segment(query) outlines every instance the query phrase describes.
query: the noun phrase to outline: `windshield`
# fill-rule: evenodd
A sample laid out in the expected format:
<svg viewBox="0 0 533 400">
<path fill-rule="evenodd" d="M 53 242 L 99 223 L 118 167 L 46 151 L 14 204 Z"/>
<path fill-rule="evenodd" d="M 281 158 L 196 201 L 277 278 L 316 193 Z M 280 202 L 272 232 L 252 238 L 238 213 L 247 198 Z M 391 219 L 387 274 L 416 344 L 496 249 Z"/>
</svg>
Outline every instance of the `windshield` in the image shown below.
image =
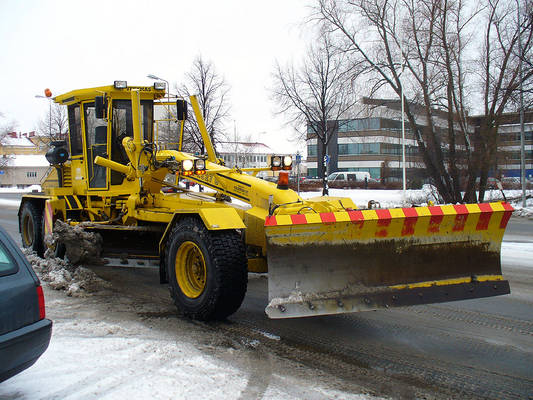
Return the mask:
<svg viewBox="0 0 533 400">
<path fill-rule="evenodd" d="M 131 102 L 130 100 L 113 100 L 112 121 L 112 126 L 113 138 L 123 137 L 128 136 L 133 137 L 132 111 Z M 142 100 L 141 103 L 140 115 L 141 119 L 141 126 L 144 139 L 150 142 L 152 141 L 153 111 L 153 101 L 149 100 Z"/>
</svg>

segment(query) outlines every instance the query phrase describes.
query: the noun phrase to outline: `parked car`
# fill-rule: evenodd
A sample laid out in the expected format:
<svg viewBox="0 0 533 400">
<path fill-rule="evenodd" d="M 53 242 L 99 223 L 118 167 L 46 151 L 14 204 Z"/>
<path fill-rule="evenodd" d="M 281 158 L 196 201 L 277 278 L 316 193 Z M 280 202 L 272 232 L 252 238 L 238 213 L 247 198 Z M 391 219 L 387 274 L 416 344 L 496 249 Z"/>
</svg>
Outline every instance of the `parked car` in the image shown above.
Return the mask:
<svg viewBox="0 0 533 400">
<path fill-rule="evenodd" d="M 503 177 L 501 181 L 504 189 L 520 189 L 521 187 L 521 181 L 520 177 Z"/>
<path fill-rule="evenodd" d="M 486 189 L 499 189 L 499 185 L 501 185 L 501 181 L 496 178 L 492 177 L 487 177 Z M 475 185 L 476 189 L 480 188 L 479 187 L 480 181 L 480 177 L 476 178 Z"/>
<path fill-rule="evenodd" d="M 335 172 L 329 175 L 328 177 L 328 181 L 357 181 L 361 182 L 365 180 L 365 178 L 366 178 L 368 182 L 371 178 L 369 172 L 357 171 L 355 172 Z"/>
<path fill-rule="evenodd" d="M 45 302 L 42 288 L 39 280 L 26 258 L 12 239 L 2 227 L 0 227 L 0 383 L 33 365 L 48 347 L 51 338 L 52 322 L 45 318 Z"/>
</svg>

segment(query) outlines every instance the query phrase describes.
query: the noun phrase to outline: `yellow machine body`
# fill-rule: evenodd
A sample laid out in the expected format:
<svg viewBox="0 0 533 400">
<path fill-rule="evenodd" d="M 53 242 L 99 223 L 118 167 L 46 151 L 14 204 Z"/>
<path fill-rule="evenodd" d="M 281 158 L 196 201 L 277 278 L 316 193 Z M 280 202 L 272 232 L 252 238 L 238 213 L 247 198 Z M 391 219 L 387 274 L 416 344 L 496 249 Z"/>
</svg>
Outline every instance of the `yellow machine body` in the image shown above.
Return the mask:
<svg viewBox="0 0 533 400">
<path fill-rule="evenodd" d="M 85 221 L 88 229 L 94 229 L 109 237 L 107 254 L 161 259 L 162 282 L 168 274 L 163 263 L 163 256 L 174 226 L 186 216 L 196 216 L 209 231 L 236 231 L 241 234 L 250 272 L 269 272 L 269 302 L 266 312 L 272 319 L 350 312 L 397 306 L 484 297 L 509 293 L 509 284 L 501 277 L 500 246 L 507 222 L 513 210 L 507 203 L 494 203 L 387 209 L 359 210 L 350 198 L 320 197 L 304 200 L 295 192 L 254 176 L 259 171 L 271 168 L 229 169 L 216 155 L 195 97 L 190 99 L 206 150 L 206 155 L 196 156 L 177 149 L 162 151 L 154 141 L 153 126 L 153 102 L 163 98 L 165 91 L 147 87 L 129 87 L 117 89 L 114 85 L 73 91 L 57 97 L 54 101 L 69 106 L 70 137 L 68 161 L 53 165 L 42 186 L 44 193 L 24 197 L 22 203 L 30 202 L 42 208 L 43 228 L 49 234 L 57 218 L 74 225 Z M 207 273 L 209 263 L 196 254 L 201 248 L 188 242 L 179 257 L 194 256 L 201 260 L 203 274 Z M 178 184 L 184 178 L 213 190 L 209 192 L 191 192 Z M 96 118 L 96 99 L 102 97 L 104 118 Z M 185 164 L 198 162 L 205 164 L 204 170 L 185 170 Z M 199 298 L 202 289 L 195 284 L 188 286 L 188 292 Z M 174 188 L 174 193 L 162 192 L 167 187 Z M 183 143 L 181 135 L 175 143 Z"/>
</svg>

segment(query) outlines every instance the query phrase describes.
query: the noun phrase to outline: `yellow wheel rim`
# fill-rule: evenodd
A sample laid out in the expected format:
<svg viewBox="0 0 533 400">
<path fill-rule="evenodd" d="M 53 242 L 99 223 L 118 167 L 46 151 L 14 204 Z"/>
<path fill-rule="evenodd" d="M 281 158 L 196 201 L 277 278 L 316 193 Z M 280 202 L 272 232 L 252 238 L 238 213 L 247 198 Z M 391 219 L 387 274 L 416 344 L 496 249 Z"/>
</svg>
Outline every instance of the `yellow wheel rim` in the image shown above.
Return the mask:
<svg viewBox="0 0 533 400">
<path fill-rule="evenodd" d="M 177 251 L 175 263 L 175 271 L 178 284 L 184 294 L 190 298 L 198 298 L 203 292 L 206 285 L 207 269 L 204 257 L 199 247 L 194 243 L 190 241 L 186 241 L 180 245 Z"/>
<path fill-rule="evenodd" d="M 30 246 L 33 244 L 34 230 L 33 221 L 31 217 L 32 216 L 27 215 L 24 217 L 23 224 L 23 235 L 24 243 L 26 246 Z"/>
</svg>

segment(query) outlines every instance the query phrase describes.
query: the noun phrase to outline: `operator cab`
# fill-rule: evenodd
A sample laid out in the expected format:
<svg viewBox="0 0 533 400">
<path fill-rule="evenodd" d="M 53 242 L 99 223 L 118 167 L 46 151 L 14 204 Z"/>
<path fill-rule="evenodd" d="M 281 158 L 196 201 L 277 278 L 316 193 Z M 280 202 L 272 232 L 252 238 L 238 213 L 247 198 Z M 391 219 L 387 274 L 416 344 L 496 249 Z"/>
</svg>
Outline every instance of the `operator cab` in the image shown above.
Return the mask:
<svg viewBox="0 0 533 400">
<path fill-rule="evenodd" d="M 124 175 L 95 164 L 94 159 L 98 156 L 126 165 L 129 161 L 122 144 L 123 137 L 133 137 L 133 128 L 131 94 L 131 89 L 138 89 L 141 97 L 140 104 L 141 130 L 144 139 L 149 142 L 153 141 L 153 107 L 154 100 L 162 98 L 165 93 L 164 89 L 153 87 L 128 87 L 125 81 L 115 81 L 114 86 L 109 86 L 77 90 L 58 96 L 54 100 L 58 103 L 67 105 L 68 111 L 72 184 L 78 188 L 78 193 L 85 191 L 109 189 L 123 182 Z"/>
</svg>

